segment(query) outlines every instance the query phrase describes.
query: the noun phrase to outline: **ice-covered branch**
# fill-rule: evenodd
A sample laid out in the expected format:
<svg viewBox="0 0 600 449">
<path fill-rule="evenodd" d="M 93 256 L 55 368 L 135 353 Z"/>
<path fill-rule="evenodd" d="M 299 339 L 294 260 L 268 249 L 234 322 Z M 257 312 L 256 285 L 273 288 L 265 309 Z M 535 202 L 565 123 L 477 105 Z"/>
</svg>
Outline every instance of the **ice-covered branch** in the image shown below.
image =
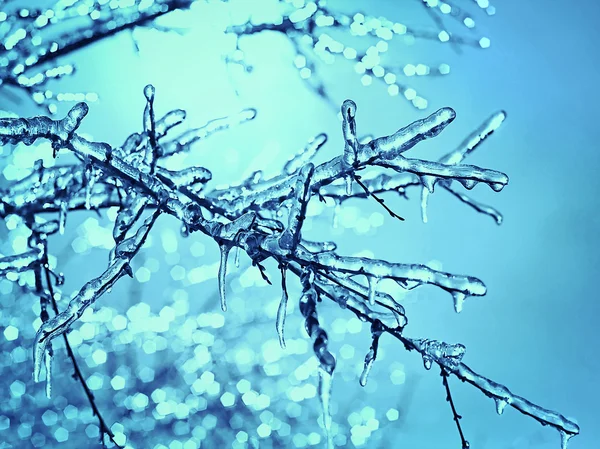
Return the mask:
<svg viewBox="0 0 600 449">
<path fill-rule="evenodd" d="M 132 275 L 130 265 L 131 261 L 143 244 L 159 213 L 157 210 L 143 224 L 133 236 L 124 240 L 116 246 L 115 258 L 101 275 L 85 284 L 79 292 L 69 303 L 65 310 L 42 324 L 37 333 L 34 350 L 34 381 L 39 381 L 40 374 L 44 360 L 49 359 L 48 349 L 52 339 L 67 331 L 72 323 L 80 317 L 86 309 L 108 290 L 112 287 L 119 278 L 126 274 Z M 50 381 L 49 376 L 46 381 Z"/>
<path fill-rule="evenodd" d="M 39 296 L 40 300 L 41 310 L 40 317 L 43 323 L 47 322 L 49 318 L 47 309 L 50 304 L 55 315 L 60 314 L 56 300 L 52 277 L 54 274 L 49 268 L 47 234 L 42 230 L 47 230 L 48 226 L 37 226 L 36 224 L 32 240 L 30 240 L 30 246 L 43 248 L 42 265 L 36 266 L 34 270 L 35 282 L 35 293 Z M 94 395 L 85 379 L 66 333 L 62 333 L 63 339 L 68 356 L 72 364 L 74 371 L 74 379 L 81 384 L 93 414 L 97 418 L 100 432 L 100 442 L 104 445 L 104 437 L 107 436 L 110 441 L 117 447 L 122 448 L 115 440 L 115 436 L 105 420 L 96 403 Z M 51 358 L 50 353 L 47 356 L 47 384 L 46 393 L 49 398 L 51 394 Z M 58 280 L 54 280 L 58 286 L 62 283 L 62 277 Z M 57 232 L 59 228 L 55 228 L 49 234 Z M 43 286 L 45 282 L 47 289 Z"/>
<path fill-rule="evenodd" d="M 29 270 L 35 265 L 40 263 L 42 254 L 42 249 L 34 249 L 23 253 L 4 257 L 0 257 L 0 276 L 4 276 L 8 273 L 12 272 L 16 273 Z"/>
<path fill-rule="evenodd" d="M 63 311 L 44 321 L 37 334 L 34 352 L 34 375 L 37 380 L 44 364 L 50 370 L 51 340 L 69 329 L 82 313 L 125 274 L 131 274 L 130 263 L 143 244 L 158 214 L 165 213 L 177 218 L 187 233 L 199 231 L 218 244 L 221 254 L 218 279 L 221 307 L 225 310 L 227 259 L 232 249 L 245 251 L 267 281 L 266 268 L 260 263 L 272 258 L 280 267 L 282 295 L 275 326 L 282 346 L 291 273 L 299 278 L 302 289 L 300 309 L 320 367 L 319 387 L 328 442 L 332 444 L 329 402 L 335 359 L 328 348 L 327 332 L 319 321 L 316 307 L 325 297 L 372 325 L 372 340 L 360 381 L 364 385 L 377 354 L 380 336 L 387 333 L 401 341 L 407 349 L 419 352 L 427 369 L 434 363 L 495 399 L 500 411 L 507 405 L 561 431 L 564 443 L 579 431 L 578 426 L 558 413 L 544 409 L 511 392 L 507 388 L 474 372 L 462 362 L 466 347 L 430 339 L 410 339 L 404 334 L 408 321 L 404 307 L 380 288 L 382 279 L 393 281 L 407 290 L 431 284 L 452 294 L 455 310 L 459 313 L 467 296 L 483 296 L 487 289 L 480 279 L 433 269 L 425 265 L 339 255 L 335 244 L 326 240 L 310 241 L 303 238 L 302 227 L 310 200 L 329 196 L 337 199 L 364 198 L 389 191 L 402 192 L 415 184 L 432 193 L 435 184 L 451 190 L 453 180 L 468 188 L 480 182 L 499 192 L 509 180 L 502 172 L 462 164 L 463 160 L 504 121 L 504 112 L 493 115 L 455 150 L 436 162 L 404 157 L 405 152 L 422 141 L 437 136 L 456 116 L 451 108 L 442 109 L 391 134 L 365 142 L 357 137 L 356 106 L 350 99 L 342 105 L 342 132 L 344 141 L 337 157 L 316 166 L 310 160 L 326 140 L 325 136 L 319 136 L 285 166 L 281 175 L 266 180 L 258 172 L 231 189 L 207 189 L 213 175 L 207 168 L 197 167 L 169 170 L 161 165 L 163 158 L 182 150 L 188 151 L 192 142 L 254 116 L 254 112 L 228 117 L 176 138 L 165 136 L 186 117 L 182 110 L 172 111 L 156 121 L 153 108 L 153 89 L 146 88 L 147 104 L 144 115 L 144 131 L 132 134 L 120 148 L 82 138 L 76 131 L 89 109 L 80 102 L 60 121 L 45 117 L 0 119 L 0 142 L 32 145 L 39 139 L 49 139 L 56 153 L 63 148 L 74 153 L 81 163 L 48 168 L 37 162 L 29 176 L 11 185 L 3 194 L 1 216 L 18 215 L 39 233 L 57 233 L 65 229 L 66 216 L 70 211 L 119 206 L 113 231 L 114 244 L 105 273 L 85 284 Z M 42 249 L 0 259 L 0 273 L 23 271 L 40 265 Z M 57 219 L 38 222 L 34 219 L 41 214 L 58 214 Z M 392 169 L 392 175 L 378 173 L 369 177 L 369 170 Z M 482 212 L 493 214 L 488 208 L 463 200 Z M 363 190 L 352 188 L 356 180 Z"/>
<path fill-rule="evenodd" d="M 27 8 L 20 5 L 6 5 L 6 13 L 0 14 L 0 42 L 0 84 L 25 90 L 37 104 L 47 105 L 50 112 L 56 112 L 56 106 L 54 102 L 72 98 L 78 101 L 85 99 L 86 94 L 55 94 L 45 86 L 48 82 L 75 73 L 74 65 L 62 63 L 62 59 L 74 52 L 127 30 L 148 26 L 155 20 L 173 11 L 187 9 L 196 0 L 153 0 L 146 2 L 107 2 L 59 1 L 47 8 Z"/>
</svg>

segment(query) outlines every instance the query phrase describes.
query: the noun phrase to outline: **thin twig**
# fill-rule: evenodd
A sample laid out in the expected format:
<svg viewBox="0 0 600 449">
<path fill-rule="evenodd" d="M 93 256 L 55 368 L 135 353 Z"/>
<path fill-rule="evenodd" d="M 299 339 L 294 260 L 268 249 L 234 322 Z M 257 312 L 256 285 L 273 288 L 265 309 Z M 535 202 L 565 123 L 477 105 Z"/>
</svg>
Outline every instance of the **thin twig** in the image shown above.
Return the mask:
<svg viewBox="0 0 600 449">
<path fill-rule="evenodd" d="M 83 388 L 86 396 L 94 414 L 98 419 L 100 431 L 100 440 L 104 447 L 104 435 L 108 435 L 111 442 L 118 448 L 124 448 L 116 442 L 114 438 L 114 434 L 106 423 L 97 405 L 96 404 L 94 395 L 87 384 L 85 380 L 69 342 L 66 333 L 63 334 L 65 345 L 69 358 L 71 359 L 74 370 L 74 378 L 79 381 Z M 53 309 L 56 314 L 59 314 L 59 310 L 54 296 L 54 292 L 50 276 L 50 271 L 46 262 L 43 266 L 49 291 L 51 304 Z"/>
<path fill-rule="evenodd" d="M 453 415 L 453 420 L 455 421 L 461 440 L 462 445 L 462 449 L 469 449 L 470 445 L 466 439 L 463 432 L 460 422 L 462 416 L 458 414 L 452 397 L 448 381 L 449 373 L 443 368 L 445 367 L 440 367 L 441 371 L 441 375 L 443 380 L 443 384 L 447 394 L 446 399 L 450 404 Z"/>
<path fill-rule="evenodd" d="M 403 222 L 405 219 L 397 214 L 393 211 L 385 204 L 383 199 L 379 197 L 369 190 L 365 184 L 360 180 L 360 176 L 353 174 L 353 178 L 365 192 L 369 196 L 373 197 L 392 217 L 398 219 Z"/>
</svg>

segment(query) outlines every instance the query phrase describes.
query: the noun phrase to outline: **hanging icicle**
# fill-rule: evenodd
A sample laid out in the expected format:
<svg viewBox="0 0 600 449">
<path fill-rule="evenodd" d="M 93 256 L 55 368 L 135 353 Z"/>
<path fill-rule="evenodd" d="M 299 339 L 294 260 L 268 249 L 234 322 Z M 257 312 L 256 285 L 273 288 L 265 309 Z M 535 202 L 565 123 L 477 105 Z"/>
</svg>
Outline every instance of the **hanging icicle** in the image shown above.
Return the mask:
<svg viewBox="0 0 600 449">
<path fill-rule="evenodd" d="M 379 320 L 375 320 L 372 322 L 371 329 L 372 343 L 370 349 L 365 358 L 363 371 L 360 376 L 360 384 L 363 388 L 366 386 L 370 372 L 375 361 L 377 356 L 379 339 L 384 330 L 383 324 Z"/>
<path fill-rule="evenodd" d="M 227 262 L 229 253 L 231 249 L 231 245 L 222 243 L 219 244 L 220 254 L 220 261 L 218 273 L 218 282 L 221 308 L 223 312 L 227 312 L 226 297 L 226 284 L 225 280 L 226 278 Z"/>
<path fill-rule="evenodd" d="M 282 294 L 280 302 L 277 313 L 276 324 L 276 328 L 281 348 L 285 349 L 286 347 L 284 335 L 284 331 L 286 315 L 286 311 L 288 300 L 288 295 L 286 283 L 286 273 L 287 269 L 285 265 L 281 265 L 280 268 L 281 274 L 281 278 Z"/>
</svg>

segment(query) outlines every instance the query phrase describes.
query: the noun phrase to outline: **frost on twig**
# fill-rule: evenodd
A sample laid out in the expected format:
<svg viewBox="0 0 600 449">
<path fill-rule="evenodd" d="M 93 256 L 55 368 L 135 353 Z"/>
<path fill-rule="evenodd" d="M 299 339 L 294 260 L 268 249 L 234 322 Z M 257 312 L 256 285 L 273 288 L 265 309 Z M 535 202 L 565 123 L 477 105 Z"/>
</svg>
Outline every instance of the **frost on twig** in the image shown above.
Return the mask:
<svg viewBox="0 0 600 449">
<path fill-rule="evenodd" d="M 0 15 L 0 87 L 7 86 L 23 90 L 38 104 L 48 107 L 49 112 L 54 113 L 58 110 L 55 102 L 92 100 L 97 96 L 90 93 L 56 93 L 47 88 L 47 84 L 53 80 L 72 75 L 76 70 L 74 65 L 63 62 L 62 58 L 72 53 L 123 31 L 151 25 L 154 20 L 173 11 L 189 8 L 195 0 L 153 0 L 149 2 L 112 2 L 106 1 L 94 2 L 76 1 L 57 1 L 49 6 L 30 6 L 28 2 L 16 2 L 3 5 Z"/>
<path fill-rule="evenodd" d="M 458 148 L 436 162 L 405 157 L 405 152 L 424 140 L 437 136 L 455 117 L 454 111 L 446 107 L 389 135 L 364 141 L 357 138 L 356 105 L 348 99 L 342 106 L 342 132 L 344 140 L 337 156 L 316 166 L 310 159 L 326 139 L 317 137 L 302 154 L 288 162 L 282 174 L 267 180 L 257 173 L 230 189 L 210 189 L 211 172 L 202 166 L 170 171 L 161 164 L 174 151 L 187 150 L 196 137 L 208 137 L 210 126 L 172 138 L 165 138 L 184 118 L 182 111 L 172 111 L 157 121 L 152 108 L 153 89 L 146 88 L 147 103 L 143 132 L 132 134 L 120 148 L 85 139 L 76 130 L 88 111 L 87 104 L 76 104 L 62 121 L 45 117 L 0 119 L 0 142 L 32 145 L 39 139 L 50 139 L 55 152 L 65 149 L 76 154 L 80 163 L 48 169 L 37 163 L 29 176 L 2 191 L 1 216 L 16 215 L 37 232 L 57 232 L 65 226 L 65 216 L 77 210 L 99 210 L 113 206 L 120 206 L 113 233 L 115 243 L 106 271 L 84 285 L 63 311 L 44 321 L 37 334 L 34 349 L 34 374 L 37 380 L 50 355 L 52 339 L 68 331 L 83 313 L 124 274 L 131 274 L 130 262 L 142 246 L 158 215 L 167 214 L 177 218 L 187 233 L 199 232 L 216 242 L 222 252 L 218 277 L 221 306 L 225 310 L 227 258 L 232 249 L 245 251 L 264 278 L 268 279 L 263 262 L 270 258 L 280 266 L 282 294 L 276 325 L 281 345 L 285 346 L 284 331 L 290 273 L 299 277 L 302 290 L 300 309 L 320 367 L 319 389 L 328 444 L 332 445 L 330 402 L 335 359 L 328 347 L 327 333 L 320 322 L 317 309 L 326 298 L 371 324 L 372 338 L 360 383 L 364 384 L 377 355 L 379 339 L 384 333 L 397 338 L 406 349 L 418 351 L 427 370 L 435 363 L 444 373 L 456 376 L 495 400 L 500 413 L 507 405 L 559 431 L 563 442 L 580 431 L 577 424 L 561 415 L 534 404 L 497 383 L 476 373 L 463 362 L 465 346 L 428 339 L 411 339 L 405 335 L 408 324 L 405 308 L 380 288 L 383 280 L 394 282 L 408 291 L 428 284 L 449 292 L 458 313 L 468 298 L 485 295 L 486 287 L 479 278 L 436 270 L 425 265 L 341 255 L 333 242 L 305 240 L 302 230 L 310 200 L 332 198 L 342 201 L 418 186 L 431 195 L 436 186 L 455 191 L 482 183 L 499 192 L 508 182 L 508 177 L 499 171 L 462 164 L 462 160 L 501 124 L 506 114 L 498 112 L 472 133 Z M 47 250 L 34 247 L 28 253 L 0 258 L 1 275 L 38 267 Z M 213 132 L 252 117 L 223 118 Z M 460 198 L 479 212 L 497 217 L 491 208 Z M 48 212 L 57 218 L 41 223 L 35 218 Z M 360 179 L 363 189 L 353 189 L 352 181 Z M 369 170 L 386 171 L 369 178 Z M 446 376 L 443 383 L 450 397 Z M 466 441 L 459 425 L 463 447 Z M 455 404 L 450 401 L 456 419 Z"/>
<path fill-rule="evenodd" d="M 490 39 L 481 34 L 476 25 L 477 6 L 474 14 L 468 11 L 470 6 L 464 8 L 445 2 L 419 0 L 403 6 L 407 8 L 421 4 L 432 20 L 432 26 L 415 27 L 390 18 L 374 16 L 358 11 L 344 11 L 328 5 L 326 1 L 290 1 L 279 1 L 279 8 L 265 21 L 251 17 L 244 23 L 228 26 L 226 32 L 236 36 L 237 42 L 236 49 L 227 61 L 240 64 L 249 72 L 250 67 L 241 48 L 244 39 L 253 35 L 271 32 L 285 36 L 292 46 L 295 53 L 294 64 L 300 76 L 314 92 L 336 108 L 328 89 L 320 75 L 319 64 L 330 65 L 342 57 L 353 64 L 355 72 L 363 85 L 371 85 L 374 80 L 383 84 L 391 96 L 401 96 L 417 109 L 426 109 L 428 102 L 406 80 L 415 77 L 428 77 L 444 76 L 450 72 L 450 66 L 445 63 L 440 64 L 408 63 L 401 65 L 387 61 L 386 55 L 397 42 L 412 43 L 415 39 L 432 41 L 451 46 L 456 50 L 465 47 L 486 48 L 490 46 Z M 481 4 L 476 5 L 488 15 L 492 15 L 496 12 L 494 6 Z M 447 22 L 456 22 L 461 31 L 454 32 Z M 235 8 L 235 2 L 231 2 L 231 8 Z"/>
</svg>

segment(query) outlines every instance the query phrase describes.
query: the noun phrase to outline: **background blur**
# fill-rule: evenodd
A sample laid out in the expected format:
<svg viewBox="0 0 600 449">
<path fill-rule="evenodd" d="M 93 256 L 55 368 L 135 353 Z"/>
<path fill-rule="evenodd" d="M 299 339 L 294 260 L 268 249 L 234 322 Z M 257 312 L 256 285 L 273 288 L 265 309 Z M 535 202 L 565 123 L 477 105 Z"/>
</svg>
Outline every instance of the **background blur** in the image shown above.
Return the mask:
<svg viewBox="0 0 600 449">
<path fill-rule="evenodd" d="M 488 296 L 468 301 L 461 315 L 454 314 L 450 295 L 429 287 L 403 298 L 409 319 L 408 336 L 463 343 L 468 349 L 464 361 L 475 370 L 540 405 L 576 418 L 583 430 L 569 445 L 575 449 L 594 448 L 600 440 L 600 394 L 594 383 L 600 368 L 597 318 L 600 314 L 596 284 L 600 270 L 598 198 L 600 191 L 597 113 L 599 73 L 600 5 L 592 1 L 507 1 L 497 2 L 495 16 L 476 15 L 478 29 L 491 39 L 491 48 L 453 50 L 449 45 L 419 40 L 389 47 L 388 61 L 451 65 L 449 76 L 408 80 L 428 101 L 427 111 L 416 110 L 403 98 L 390 96 L 380 82 L 365 87 L 347 60 L 317 67 L 336 105 L 349 97 L 357 103 L 358 134 L 385 135 L 446 105 L 456 109 L 457 119 L 439 136 L 415 147 L 409 154 L 428 160 L 446 153 L 493 112 L 502 108 L 509 114 L 506 123 L 466 162 L 507 172 L 511 182 L 500 194 L 478 185 L 472 196 L 503 211 L 506 222 L 499 227 L 440 190 L 430 198 L 429 223 L 421 223 L 417 190 L 408 192 L 411 202 L 390 196 L 388 203 L 407 220 L 403 224 L 388 217 L 371 200 L 344 203 L 337 228 L 331 228 L 333 207 L 314 206 L 308 225 L 309 237 L 336 240 L 342 254 L 367 254 L 393 261 L 431 263 L 447 271 L 475 275 L 488 285 Z M 257 439 L 261 447 L 323 445 L 317 420 L 320 408 L 315 392 L 304 385 L 316 385 L 310 350 L 295 304 L 287 326 L 290 350 L 279 351 L 274 319 L 280 294 L 279 286 L 264 287 L 243 255 L 238 270 L 230 263 L 228 313 L 219 312 L 216 281 L 218 247 L 198 234 L 181 239 L 175 222 L 164 216 L 155 230 L 149 245 L 134 261 L 135 280 L 123 279 L 110 295 L 103 297 L 70 338 L 79 349 L 84 372 L 98 379 L 97 401 L 110 423 L 117 421 L 133 447 L 204 447 L 245 447 L 240 430 Z M 208 13 L 200 8 L 168 15 L 160 24 L 190 29 L 183 34 L 136 29 L 137 53 L 130 32 L 123 33 L 71 56 L 78 74 L 59 82 L 64 90 L 99 94 L 80 130 L 116 146 L 130 133 L 142 129 L 143 86 L 155 84 L 157 115 L 179 107 L 187 111 L 190 127 L 250 106 L 259 110 L 256 120 L 203 142 L 180 163 L 205 165 L 213 172 L 213 185 L 234 183 L 258 168 L 275 175 L 289 157 L 320 131 L 330 136 L 319 162 L 339 154 L 343 145 L 337 111 L 307 88 L 293 64 L 295 53 L 283 35 L 268 33 L 240 39 L 251 74 L 223 61 L 233 42 L 219 34 L 225 22 L 269 13 L 272 2 L 238 1 Z M 357 383 L 370 342 L 369 328 L 329 303 L 319 309 L 332 340 L 331 348 L 339 360 L 333 391 L 333 419 L 341 428 L 337 444 L 357 447 L 458 448 L 460 444 L 437 370 L 424 371 L 420 358 L 385 336 L 366 389 Z M 1 280 L 0 387 L 0 447 L 78 447 L 95 442 L 93 420 L 58 344 L 53 401 L 44 398 L 42 385 L 32 384 L 30 350 L 37 301 Z M 451 377 L 454 396 L 471 448 L 558 448 L 559 434 L 509 408 L 498 417 L 493 401 Z M 69 215 L 66 234 L 50 241 L 66 279 L 63 299 L 100 272 L 106 261 L 108 219 L 83 213 Z M 431 28 L 431 19 L 417 1 L 331 1 L 327 4 L 344 11 L 360 10 Z M 237 429 L 231 420 L 246 388 L 245 378 L 256 392 L 272 399 L 252 409 L 256 422 L 245 417 Z M 215 421 L 177 411 L 191 385 L 197 396 L 224 405 L 211 411 Z M 41 113 L 26 97 L 17 102 L 2 95 L 0 107 L 25 116 Z M 221 389 L 215 394 L 212 380 L 197 385 L 207 363 Z M 181 344 L 153 336 L 158 332 L 177 334 Z M 221 394 L 231 390 L 237 406 L 230 406 Z M 157 332 L 152 317 L 171 328 Z M 190 355 L 198 366 L 180 368 Z M 209 348 L 199 362 L 197 345 Z M 9 244 L 6 229 L 1 225 L 2 244 Z M 299 291 L 294 287 L 289 301 L 295 303 Z M 51 164 L 51 151 L 39 156 Z M 280 423 L 261 413 L 270 410 Z M 60 105 L 59 116 L 71 105 Z M 268 266 L 275 281 L 276 266 Z"/>
</svg>

